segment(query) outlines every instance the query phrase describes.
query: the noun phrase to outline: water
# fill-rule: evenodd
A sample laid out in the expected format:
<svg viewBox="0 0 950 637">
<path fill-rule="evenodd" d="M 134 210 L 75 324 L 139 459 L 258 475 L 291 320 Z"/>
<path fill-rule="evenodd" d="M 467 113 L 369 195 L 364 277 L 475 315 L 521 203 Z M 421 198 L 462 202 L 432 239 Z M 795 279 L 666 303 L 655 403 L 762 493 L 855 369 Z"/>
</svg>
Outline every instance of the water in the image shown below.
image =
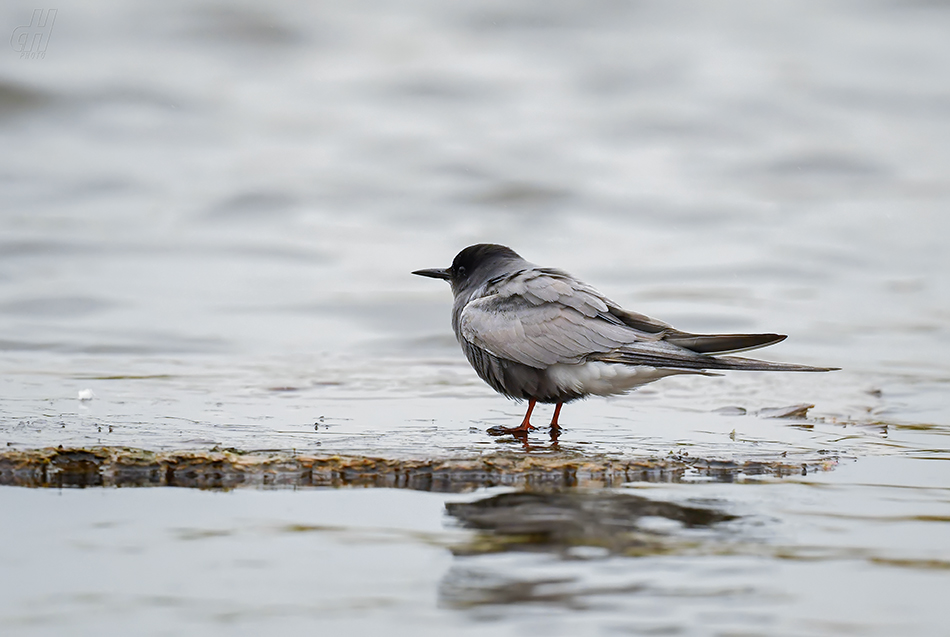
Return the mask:
<svg viewBox="0 0 950 637">
<path fill-rule="evenodd" d="M 499 496 L 490 483 L 468 495 L 352 489 L 244 490 L 222 493 L 170 489 L 2 490 L 0 628 L 11 634 L 126 633 L 147 623 L 152 634 L 327 628 L 506 634 L 945 634 L 948 616 L 939 595 L 947 586 L 950 262 L 945 246 L 950 198 L 950 6 L 945 3 L 540 3 L 456 5 L 433 3 L 122 3 L 60 2 L 45 58 L 28 60 L 9 48 L 0 57 L 0 401 L 0 448 L 19 453 L 46 447 L 128 447 L 175 455 L 229 448 L 258 454 L 462 462 L 531 457 L 531 462 L 689 462 L 805 466 L 806 476 L 692 469 L 610 489 L 677 505 L 706 507 L 735 518 L 697 529 L 655 517 L 641 520 L 649 551 L 605 551 L 603 538 L 540 539 L 517 551 L 500 531 L 465 529 L 444 504 Z M 556 445 L 541 431 L 525 450 L 517 440 L 486 436 L 488 426 L 517 423 L 523 408 L 495 395 L 468 369 L 449 330 L 450 293 L 442 283 L 408 275 L 412 269 L 447 266 L 458 249 L 481 240 L 509 244 L 531 261 L 566 268 L 624 305 L 691 331 L 775 331 L 791 336 L 762 357 L 844 368 L 831 375 L 734 374 L 720 378 L 669 378 L 623 398 L 568 404 Z M 29 24 L 34 5 L 12 1 L 0 8 L 0 30 Z M 805 417 L 779 419 L 767 410 L 814 404 Z"/>
<path fill-rule="evenodd" d="M 711 526 L 687 526 L 658 514 L 641 518 L 611 545 L 611 535 L 563 533 L 541 543 L 525 544 L 523 537 L 477 536 L 445 513 L 443 502 L 465 502 L 493 495 L 485 492 L 464 497 L 405 490 L 204 491 L 156 489 L 1 491 L 6 510 L 24 512 L 4 523 L 2 557 L 6 574 L 1 612 L 7 634 L 119 634 L 132 628 L 139 634 L 259 634 L 260 630 L 386 632 L 394 634 L 572 634 L 700 634 L 837 635 L 941 634 L 946 623 L 946 480 L 938 461 L 872 458 L 815 477 L 739 484 L 640 484 L 618 491 L 738 516 Z M 881 475 L 902 471 L 900 483 L 881 485 Z M 590 528 L 598 520 L 595 507 L 580 522 Z"/>
</svg>

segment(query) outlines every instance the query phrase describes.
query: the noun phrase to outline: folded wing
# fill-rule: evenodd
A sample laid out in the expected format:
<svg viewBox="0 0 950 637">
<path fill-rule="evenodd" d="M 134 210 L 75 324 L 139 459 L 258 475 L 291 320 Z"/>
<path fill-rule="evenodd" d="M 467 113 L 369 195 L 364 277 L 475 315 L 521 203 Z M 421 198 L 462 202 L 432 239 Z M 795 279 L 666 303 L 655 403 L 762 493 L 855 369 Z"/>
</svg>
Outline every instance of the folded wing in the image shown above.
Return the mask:
<svg viewBox="0 0 950 637">
<path fill-rule="evenodd" d="M 484 294 L 466 305 L 459 318 L 460 335 L 468 342 L 498 357 L 540 369 L 556 364 L 576 364 L 591 360 L 698 372 L 708 369 L 738 369 L 772 371 L 823 371 L 827 369 L 776 363 L 736 357 L 713 357 L 708 354 L 740 351 L 762 347 L 784 340 L 785 336 L 774 334 L 697 335 L 679 331 L 665 323 L 624 310 L 592 288 L 557 270 L 541 268 L 530 268 L 500 277 L 489 282 Z"/>
</svg>

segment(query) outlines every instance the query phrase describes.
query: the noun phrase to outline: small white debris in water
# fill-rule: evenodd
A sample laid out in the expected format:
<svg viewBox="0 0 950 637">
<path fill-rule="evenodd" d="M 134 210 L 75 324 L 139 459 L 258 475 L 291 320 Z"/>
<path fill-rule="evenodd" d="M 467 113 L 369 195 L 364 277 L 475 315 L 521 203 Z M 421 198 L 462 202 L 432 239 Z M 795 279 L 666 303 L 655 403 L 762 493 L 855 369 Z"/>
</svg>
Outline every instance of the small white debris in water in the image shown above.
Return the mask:
<svg viewBox="0 0 950 637">
<path fill-rule="evenodd" d="M 83 389 L 78 392 L 78 399 L 81 401 L 88 401 L 94 399 L 95 395 L 91 389 Z"/>
</svg>

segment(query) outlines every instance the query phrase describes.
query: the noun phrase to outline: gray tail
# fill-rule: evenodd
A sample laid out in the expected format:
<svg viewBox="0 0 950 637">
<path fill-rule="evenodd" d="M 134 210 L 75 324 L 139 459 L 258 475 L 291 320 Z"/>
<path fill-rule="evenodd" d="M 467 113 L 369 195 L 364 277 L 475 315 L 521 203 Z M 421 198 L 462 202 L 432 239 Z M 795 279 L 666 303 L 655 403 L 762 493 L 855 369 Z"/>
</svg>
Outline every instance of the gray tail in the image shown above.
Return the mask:
<svg viewBox="0 0 950 637">
<path fill-rule="evenodd" d="M 817 372 L 836 371 L 841 368 L 829 367 L 820 367 L 765 361 L 747 358 L 730 356 L 710 357 L 712 364 L 707 368 L 712 369 L 735 370 L 762 371 L 807 372 Z"/>
<path fill-rule="evenodd" d="M 762 334 L 729 334 L 707 335 L 685 333 L 676 331 L 667 335 L 663 340 L 700 354 L 711 355 L 712 360 L 709 369 L 749 370 L 754 371 L 795 371 L 810 372 L 833 371 L 840 369 L 771 362 L 732 356 L 717 356 L 721 354 L 740 352 L 761 348 L 778 343 L 786 339 L 787 335 L 766 333 Z"/>
<path fill-rule="evenodd" d="M 765 347 L 785 340 L 788 336 L 777 334 L 724 334 L 710 335 L 694 334 L 672 330 L 665 335 L 663 340 L 697 353 L 704 354 L 722 354 L 746 351 Z"/>
<path fill-rule="evenodd" d="M 816 372 L 835 371 L 841 368 L 819 367 L 774 362 L 731 356 L 711 356 L 682 350 L 676 351 L 660 351 L 656 349 L 650 350 L 641 345 L 635 349 L 627 349 L 604 354 L 591 359 L 631 365 L 646 365 L 666 369 L 674 369 L 686 371 L 715 370 L 775 371 L 792 372 Z"/>
<path fill-rule="evenodd" d="M 661 368 L 687 371 L 716 370 L 778 371 L 791 372 L 815 372 L 834 371 L 840 368 L 820 367 L 775 362 L 732 356 L 719 356 L 718 354 L 761 348 L 784 340 L 787 336 L 776 334 L 746 334 L 700 335 L 670 330 L 660 340 L 646 340 L 628 344 L 617 350 L 591 357 L 591 359 L 633 365 L 645 365 Z"/>
</svg>

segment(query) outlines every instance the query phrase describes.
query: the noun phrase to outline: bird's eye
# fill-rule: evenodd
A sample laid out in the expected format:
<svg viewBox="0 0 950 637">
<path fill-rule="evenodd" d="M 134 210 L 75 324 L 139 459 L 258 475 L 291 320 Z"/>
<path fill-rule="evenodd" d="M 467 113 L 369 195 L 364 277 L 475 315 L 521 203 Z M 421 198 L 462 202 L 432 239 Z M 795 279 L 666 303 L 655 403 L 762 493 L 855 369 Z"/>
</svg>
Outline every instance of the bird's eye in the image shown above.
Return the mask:
<svg viewBox="0 0 950 637">
<path fill-rule="evenodd" d="M 467 273 L 466 268 L 463 266 L 458 266 L 456 269 L 456 274 L 457 278 L 461 278 L 460 279 L 465 277 Z"/>
</svg>

